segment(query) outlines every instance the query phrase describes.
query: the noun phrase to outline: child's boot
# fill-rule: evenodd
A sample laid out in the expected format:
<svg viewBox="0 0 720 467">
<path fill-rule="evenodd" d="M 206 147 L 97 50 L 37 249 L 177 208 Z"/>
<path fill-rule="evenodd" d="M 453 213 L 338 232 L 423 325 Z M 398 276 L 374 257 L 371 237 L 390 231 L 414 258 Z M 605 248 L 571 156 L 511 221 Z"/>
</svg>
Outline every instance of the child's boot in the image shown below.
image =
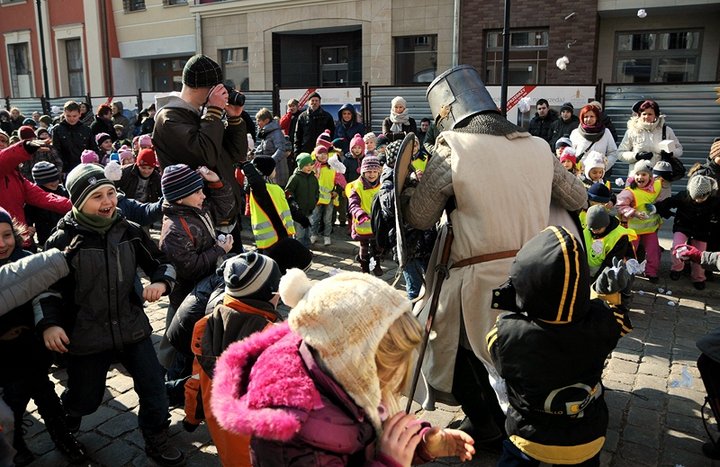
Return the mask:
<svg viewBox="0 0 720 467">
<path fill-rule="evenodd" d="M 360 263 L 362 273 L 370 273 L 369 263 L 369 259 L 365 259 L 361 258 L 358 254 L 358 256 L 356 256 L 356 260 Z"/>
<path fill-rule="evenodd" d="M 145 439 L 145 451 L 148 457 L 154 460 L 158 465 L 171 467 L 184 465 L 186 461 L 184 453 L 175 447 L 170 445 L 168 438 L 168 429 L 165 427 L 158 431 L 142 430 L 144 441 Z"/>
<path fill-rule="evenodd" d="M 70 431 L 66 423 L 65 417 L 62 415 L 56 417 L 50 418 L 45 421 L 47 430 L 57 449 L 61 451 L 72 463 L 77 463 L 83 461 L 87 456 L 84 446 L 80 443 Z"/>
<path fill-rule="evenodd" d="M 374 267 L 373 267 L 372 271 L 375 276 L 379 277 L 383 275 L 383 271 L 378 257 L 373 257 L 371 261 L 370 262 L 371 264 L 374 263 Z"/>
</svg>

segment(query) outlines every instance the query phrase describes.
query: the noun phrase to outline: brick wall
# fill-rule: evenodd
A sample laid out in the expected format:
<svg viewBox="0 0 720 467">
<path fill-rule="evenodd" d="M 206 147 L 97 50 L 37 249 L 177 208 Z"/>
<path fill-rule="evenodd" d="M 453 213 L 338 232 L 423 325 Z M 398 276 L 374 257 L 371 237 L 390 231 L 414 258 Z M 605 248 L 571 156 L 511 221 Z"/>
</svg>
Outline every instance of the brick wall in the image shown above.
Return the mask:
<svg viewBox="0 0 720 467">
<path fill-rule="evenodd" d="M 511 29 L 520 28 L 548 28 L 549 38 L 546 85 L 566 84 L 594 84 L 595 78 L 596 41 L 598 24 L 597 7 L 597 0 L 511 0 Z M 461 11 L 460 63 L 474 65 L 484 76 L 486 30 L 502 30 L 504 18 L 504 0 L 463 0 Z M 565 55 L 571 60 L 567 69 L 563 71 L 556 67 L 555 61 Z M 567 21 L 563 19 L 572 12 L 577 13 Z M 567 43 L 577 41 L 568 49 Z"/>
</svg>

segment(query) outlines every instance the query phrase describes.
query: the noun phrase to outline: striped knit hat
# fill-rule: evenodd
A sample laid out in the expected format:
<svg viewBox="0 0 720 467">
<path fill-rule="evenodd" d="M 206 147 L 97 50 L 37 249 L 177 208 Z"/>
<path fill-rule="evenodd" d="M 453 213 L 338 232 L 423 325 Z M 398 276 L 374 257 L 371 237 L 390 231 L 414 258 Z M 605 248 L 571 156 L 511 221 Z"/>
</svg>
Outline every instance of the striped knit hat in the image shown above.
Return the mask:
<svg viewBox="0 0 720 467">
<path fill-rule="evenodd" d="M 222 274 L 225 284 L 225 294 L 239 299 L 250 298 L 265 301 L 270 301 L 278 290 L 281 274 L 277 263 L 270 257 L 254 252 L 240 254 L 224 261 L 217 273 Z"/>
<path fill-rule="evenodd" d="M 329 151 L 332 146 L 332 137 L 329 130 L 325 130 L 322 134 L 320 134 L 316 140 L 316 146 L 322 146 L 326 148 Z"/>
<path fill-rule="evenodd" d="M 92 193 L 103 186 L 114 186 L 113 182 L 106 177 L 101 166 L 94 164 L 80 164 L 68 173 L 66 180 L 66 186 L 69 192 L 71 201 L 74 207 L 81 210 L 85 202 Z"/>
<path fill-rule="evenodd" d="M 169 202 L 174 202 L 190 195 L 203 188 L 204 183 L 202 177 L 194 170 L 185 164 L 177 164 L 166 167 L 161 178 L 161 187 L 164 198 Z"/>
<path fill-rule="evenodd" d="M 47 161 L 39 161 L 33 166 L 31 171 L 33 179 L 37 185 L 43 185 L 47 183 L 51 183 L 59 180 L 59 173 L 55 165 Z"/>
<path fill-rule="evenodd" d="M 379 160 L 376 156 L 370 155 L 366 155 L 363 159 L 361 165 L 361 174 L 371 170 L 378 170 L 378 171 L 382 170 L 382 166 Z"/>
</svg>

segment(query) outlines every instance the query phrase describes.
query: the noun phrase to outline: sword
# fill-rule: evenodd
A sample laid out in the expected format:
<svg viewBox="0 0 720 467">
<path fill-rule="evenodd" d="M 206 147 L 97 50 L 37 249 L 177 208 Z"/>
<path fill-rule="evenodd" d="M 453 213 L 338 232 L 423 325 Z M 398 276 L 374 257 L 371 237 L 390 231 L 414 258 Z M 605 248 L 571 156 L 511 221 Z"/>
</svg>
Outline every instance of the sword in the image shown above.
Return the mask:
<svg viewBox="0 0 720 467">
<path fill-rule="evenodd" d="M 438 305 L 439 297 L 442 285 L 444 281 L 449 275 L 449 270 L 448 265 L 451 247 L 454 238 L 452 226 L 448 221 L 447 228 L 447 232 L 443 243 L 440 260 L 435 266 L 435 275 L 433 284 L 433 288 L 428 315 L 425 325 L 425 329 L 419 355 L 413 376 L 407 404 L 405 411 L 409 414 L 412 405 L 414 396 L 421 372 L 423 360 L 428 343 Z"/>
</svg>

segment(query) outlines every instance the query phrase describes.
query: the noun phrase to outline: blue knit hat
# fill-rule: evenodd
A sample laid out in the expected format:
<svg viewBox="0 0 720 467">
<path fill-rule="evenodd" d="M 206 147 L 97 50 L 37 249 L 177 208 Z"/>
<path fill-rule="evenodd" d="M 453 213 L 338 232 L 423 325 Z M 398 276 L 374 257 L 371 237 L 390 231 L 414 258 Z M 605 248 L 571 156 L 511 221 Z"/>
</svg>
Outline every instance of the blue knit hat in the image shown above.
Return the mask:
<svg viewBox="0 0 720 467">
<path fill-rule="evenodd" d="M 161 178 L 161 186 L 163 197 L 169 202 L 173 202 L 179 200 L 188 196 L 203 188 L 204 183 L 202 177 L 194 170 L 185 164 L 177 164 L 166 167 Z"/>
</svg>

